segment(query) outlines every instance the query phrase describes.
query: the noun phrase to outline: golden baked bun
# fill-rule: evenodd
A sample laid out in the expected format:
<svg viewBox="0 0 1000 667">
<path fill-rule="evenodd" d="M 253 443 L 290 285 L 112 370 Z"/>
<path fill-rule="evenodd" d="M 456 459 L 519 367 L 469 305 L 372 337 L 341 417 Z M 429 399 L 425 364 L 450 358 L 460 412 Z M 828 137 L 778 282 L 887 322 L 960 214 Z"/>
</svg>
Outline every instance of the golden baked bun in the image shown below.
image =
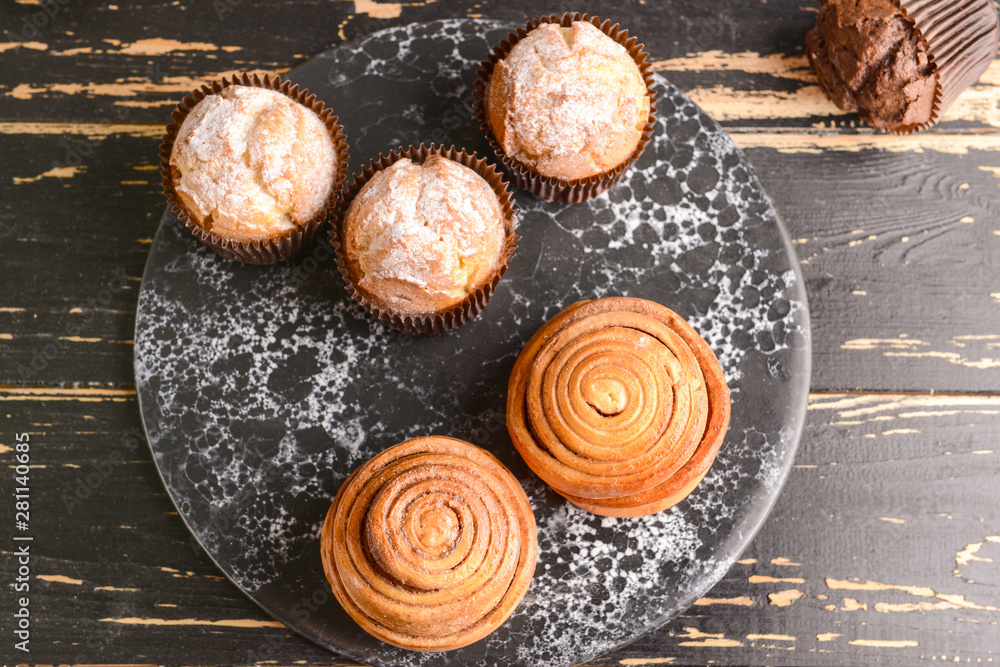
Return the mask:
<svg viewBox="0 0 1000 667">
<path fill-rule="evenodd" d="M 728 428 L 730 412 L 729 390 L 714 353 L 692 327 L 674 312 L 658 304 L 640 299 L 617 297 L 574 303 L 540 328 L 523 349 L 516 362 L 508 385 L 507 426 L 514 444 L 532 470 L 556 491 L 586 511 L 609 516 L 639 516 L 659 512 L 682 500 L 696 487 L 714 460 Z"/>
<path fill-rule="evenodd" d="M 486 180 L 472 169 L 440 155 L 431 155 L 419 165 L 405 157 L 373 175 L 352 200 L 344 217 L 340 232 L 341 251 L 349 278 L 359 292 L 382 311 L 400 317 L 428 317 L 453 307 L 491 281 L 506 261 L 507 227 L 503 209 L 494 190 Z"/>
<path fill-rule="evenodd" d="M 337 175 L 338 156 L 328 128 L 316 113 L 275 90 L 252 86 L 232 85 L 202 99 L 187 115 L 180 127 L 170 157 L 170 166 L 176 195 L 195 223 L 219 237 L 235 241 L 255 241 L 268 239 L 306 225 L 323 212 Z"/>
<path fill-rule="evenodd" d="M 504 622 L 523 597 L 533 576 L 537 555 L 537 530 L 530 503 L 515 477 L 489 453 L 462 440 L 432 435 L 396 445 L 363 464 L 343 483 L 327 515 L 321 534 L 321 555 L 325 574 L 340 604 L 363 629 L 383 641 L 402 648 L 420 651 L 442 651 L 461 647 L 485 637 Z"/>
<path fill-rule="evenodd" d="M 542 23 L 515 44 L 506 57 L 496 63 L 485 93 L 486 118 L 497 141 L 507 156 L 528 166 L 543 176 L 568 180 L 584 178 L 611 170 L 629 158 L 639 143 L 649 115 L 650 101 L 646 84 L 634 59 L 623 46 L 589 22 L 576 20 L 568 28 L 555 23 Z"/>
</svg>

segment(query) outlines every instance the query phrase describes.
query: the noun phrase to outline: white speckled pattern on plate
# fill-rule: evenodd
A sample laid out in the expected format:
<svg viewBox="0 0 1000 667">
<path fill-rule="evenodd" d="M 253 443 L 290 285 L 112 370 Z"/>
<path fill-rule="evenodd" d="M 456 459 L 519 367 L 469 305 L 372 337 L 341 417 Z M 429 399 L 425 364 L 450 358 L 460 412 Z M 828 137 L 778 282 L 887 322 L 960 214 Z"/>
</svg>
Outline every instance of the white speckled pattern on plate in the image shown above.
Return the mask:
<svg viewBox="0 0 1000 667">
<path fill-rule="evenodd" d="M 153 242 L 142 285 L 136 324 L 136 377 L 143 419 L 164 484 L 193 534 L 234 583 L 287 626 L 335 651 L 375 665 L 565 665 L 606 652 L 661 624 L 702 595 L 724 574 L 763 522 L 790 467 L 804 418 L 809 381 L 810 344 L 804 288 L 784 228 L 744 157 L 724 132 L 670 83 L 657 77 L 659 119 L 654 139 L 632 171 L 606 194 L 581 205 L 550 204 L 519 192 L 521 246 L 485 312 L 462 329 L 440 337 L 416 337 L 387 330 L 347 299 L 327 246 L 318 243 L 293 262 L 259 268 L 223 260 L 202 246 L 168 210 Z M 604 519 L 576 509 L 548 490 L 519 459 L 503 426 L 507 377 L 523 344 L 544 321 L 575 300 L 610 295 L 636 296 L 658 301 L 685 316 L 717 352 L 733 393 L 731 429 L 713 468 L 689 499 L 658 515 L 639 519 Z M 329 502 L 349 472 L 375 453 L 409 437 L 434 433 L 463 438 L 492 450 L 524 484 L 538 519 L 540 552 L 536 575 L 527 596 L 505 625 L 486 639 L 456 652 L 422 654 L 397 650 L 366 635 L 342 611 L 327 587 L 319 560 L 319 533 Z M 484 21 L 455 20 L 388 29 L 320 55 L 288 75 L 332 106 L 346 128 L 355 172 L 378 152 L 421 141 L 452 143 L 490 155 L 471 110 L 471 88 L 478 62 L 512 27 Z"/>
</svg>

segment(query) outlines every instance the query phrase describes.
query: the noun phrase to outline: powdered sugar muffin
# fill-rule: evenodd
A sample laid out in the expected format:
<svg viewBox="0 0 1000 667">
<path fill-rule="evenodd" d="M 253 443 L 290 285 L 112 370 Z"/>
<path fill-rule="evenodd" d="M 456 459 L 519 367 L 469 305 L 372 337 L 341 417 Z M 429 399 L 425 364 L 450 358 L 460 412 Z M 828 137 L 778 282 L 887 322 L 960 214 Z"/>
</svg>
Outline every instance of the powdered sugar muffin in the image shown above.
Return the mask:
<svg viewBox="0 0 1000 667">
<path fill-rule="evenodd" d="M 458 327 L 481 310 L 508 263 L 516 242 L 512 205 L 499 174 L 484 161 L 464 153 L 412 147 L 405 153 L 395 153 L 380 164 L 372 166 L 351 186 L 336 228 L 342 271 L 352 293 L 389 325 L 415 332 L 440 332 Z"/>
<path fill-rule="evenodd" d="M 287 84 L 276 89 L 260 85 L 231 84 L 209 92 L 185 111 L 170 147 L 168 165 L 170 179 L 168 197 L 174 197 L 183 219 L 217 252 L 260 264 L 288 257 L 293 236 L 299 245 L 312 238 L 338 196 L 346 173 L 346 143 L 328 109 L 322 116 L 311 107 L 317 106 L 312 97 L 296 102 L 297 87 L 289 89 Z"/>
<path fill-rule="evenodd" d="M 644 136 L 652 127 L 652 92 L 644 75 L 645 53 L 616 26 L 578 16 L 573 21 L 568 15 L 561 20 L 550 16 L 522 34 L 512 34 L 515 43 L 506 51 L 501 48 L 483 68 L 489 71 L 482 84 L 481 119 L 490 138 L 506 160 L 536 176 L 571 187 L 587 180 L 595 182 L 621 172 L 642 149 Z M 518 184 L 545 198 L 573 201 L 531 186 L 530 177 Z"/>
</svg>

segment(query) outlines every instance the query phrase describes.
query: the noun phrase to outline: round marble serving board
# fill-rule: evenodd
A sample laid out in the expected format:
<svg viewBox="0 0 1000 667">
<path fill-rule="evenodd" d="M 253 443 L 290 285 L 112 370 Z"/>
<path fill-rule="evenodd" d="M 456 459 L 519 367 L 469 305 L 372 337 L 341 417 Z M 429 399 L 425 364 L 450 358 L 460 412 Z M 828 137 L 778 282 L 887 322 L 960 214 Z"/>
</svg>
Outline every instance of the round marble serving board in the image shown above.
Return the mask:
<svg viewBox="0 0 1000 667">
<path fill-rule="evenodd" d="M 802 426 L 810 376 L 810 337 L 804 287 L 785 229 L 747 161 L 725 132 L 670 83 L 656 76 L 658 121 L 652 143 L 624 179 L 607 193 L 582 205 L 555 205 L 516 191 L 523 242 L 491 302 L 479 317 L 458 331 L 442 336 L 411 336 L 386 329 L 348 299 L 326 243 L 317 243 L 296 260 L 263 268 L 221 259 L 199 243 L 168 210 L 151 247 L 139 299 L 135 339 L 135 370 L 142 417 L 163 483 L 196 540 L 235 584 L 283 624 L 338 653 L 378 666 L 441 665 L 566 665 L 592 658 L 661 625 L 707 591 L 732 565 L 764 520 L 790 468 Z M 732 422 L 718 459 L 699 487 L 678 506 L 654 516 L 635 519 L 602 518 L 578 510 L 547 489 L 522 463 L 505 429 L 506 384 L 516 356 L 535 330 L 564 307 L 578 300 L 611 295 L 642 297 L 662 303 L 688 319 L 717 353 L 732 391 Z M 470 647 L 443 653 L 412 653 L 386 645 L 365 634 L 335 602 L 319 561 L 319 533 L 330 502 L 347 475 L 361 463 L 394 443 L 423 434 L 444 434 L 468 440 L 492 451 L 522 481 L 536 513 L 540 549 L 535 577 L 523 601 L 502 628 Z M 323 53 L 288 74 L 339 113 L 350 143 L 352 172 L 392 147 L 425 141 L 457 145 L 490 156 L 471 109 L 471 91 L 478 63 L 514 26 L 464 18 L 387 29 Z"/>
</svg>

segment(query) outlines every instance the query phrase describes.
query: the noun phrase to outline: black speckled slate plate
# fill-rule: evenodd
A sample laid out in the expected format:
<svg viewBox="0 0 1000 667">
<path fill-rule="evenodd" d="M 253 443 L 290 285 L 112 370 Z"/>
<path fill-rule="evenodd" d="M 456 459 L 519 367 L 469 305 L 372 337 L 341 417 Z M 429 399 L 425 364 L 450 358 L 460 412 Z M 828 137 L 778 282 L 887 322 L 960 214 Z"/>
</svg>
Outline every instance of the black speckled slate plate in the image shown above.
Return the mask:
<svg viewBox="0 0 1000 667">
<path fill-rule="evenodd" d="M 786 233 L 747 161 L 728 136 L 680 91 L 657 77 L 659 120 L 654 139 L 625 180 L 604 195 L 582 205 L 556 205 L 516 192 L 524 241 L 486 311 L 463 329 L 441 337 L 414 337 L 385 329 L 347 299 L 327 247 L 318 243 L 293 262 L 263 268 L 223 260 L 204 247 L 167 210 L 154 240 L 144 275 L 137 314 L 135 371 L 144 425 L 164 484 L 195 538 L 239 588 L 287 626 L 332 650 L 375 665 L 563 665 L 589 659 L 659 626 L 707 591 L 731 566 L 764 520 L 789 470 L 802 426 L 810 376 L 810 338 L 804 288 Z M 732 424 L 715 466 L 688 500 L 656 516 L 637 519 L 606 519 L 579 511 L 545 488 L 517 456 L 504 427 L 506 383 L 518 351 L 540 325 L 571 302 L 610 295 L 638 296 L 665 304 L 687 318 L 717 352 L 732 390 Z M 382 644 L 360 630 L 332 598 L 319 562 L 319 532 L 330 501 L 350 471 L 377 452 L 404 439 L 434 432 L 462 438 L 492 450 L 524 484 L 538 519 L 540 553 L 535 577 L 526 598 L 502 628 L 473 646 L 446 653 L 411 653 Z M 289 78 L 314 92 L 340 115 L 350 142 L 354 172 L 380 151 L 423 141 L 454 144 L 490 154 L 471 110 L 471 90 L 479 60 L 513 27 L 478 20 L 454 20 L 389 29 L 323 53 L 290 73 Z"/>
</svg>

